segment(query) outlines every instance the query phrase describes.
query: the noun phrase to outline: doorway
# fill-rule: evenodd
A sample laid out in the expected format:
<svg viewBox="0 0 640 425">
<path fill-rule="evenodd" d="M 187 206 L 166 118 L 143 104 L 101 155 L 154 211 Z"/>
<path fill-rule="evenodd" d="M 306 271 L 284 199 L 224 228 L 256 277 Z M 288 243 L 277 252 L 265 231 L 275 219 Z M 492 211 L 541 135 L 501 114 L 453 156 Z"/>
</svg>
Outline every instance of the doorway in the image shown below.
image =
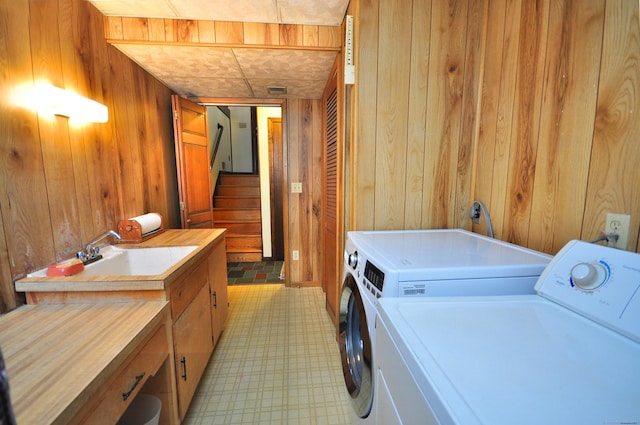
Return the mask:
<svg viewBox="0 0 640 425">
<path fill-rule="evenodd" d="M 284 223 L 285 152 L 283 131 L 284 101 L 270 101 L 256 103 L 230 99 L 221 100 L 208 98 L 197 101 L 207 107 L 210 131 L 214 136 L 212 149 L 218 152 L 211 170 L 212 194 L 215 190 L 219 174 L 226 178 L 229 174 L 236 175 L 259 175 L 260 197 L 260 224 L 262 235 L 262 261 L 284 261 L 286 235 Z"/>
</svg>

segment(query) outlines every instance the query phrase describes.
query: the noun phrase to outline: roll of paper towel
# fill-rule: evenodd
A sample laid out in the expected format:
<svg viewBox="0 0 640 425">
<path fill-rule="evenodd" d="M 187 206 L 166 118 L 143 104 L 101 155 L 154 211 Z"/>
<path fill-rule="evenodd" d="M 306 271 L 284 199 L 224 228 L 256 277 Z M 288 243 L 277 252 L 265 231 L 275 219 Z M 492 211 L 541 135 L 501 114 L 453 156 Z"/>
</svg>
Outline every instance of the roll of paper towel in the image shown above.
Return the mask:
<svg viewBox="0 0 640 425">
<path fill-rule="evenodd" d="M 154 232 L 160 229 L 162 224 L 162 219 L 160 215 L 156 213 L 149 213 L 135 217 L 129 219 L 133 220 L 139 223 L 141 227 L 141 231 L 143 236 Z"/>
</svg>

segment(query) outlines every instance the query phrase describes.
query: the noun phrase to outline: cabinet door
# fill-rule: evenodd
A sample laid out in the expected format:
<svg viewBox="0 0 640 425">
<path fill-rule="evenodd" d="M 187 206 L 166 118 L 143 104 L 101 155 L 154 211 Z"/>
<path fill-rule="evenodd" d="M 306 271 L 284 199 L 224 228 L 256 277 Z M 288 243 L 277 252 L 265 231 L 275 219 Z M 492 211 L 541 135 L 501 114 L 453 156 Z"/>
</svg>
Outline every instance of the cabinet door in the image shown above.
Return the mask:
<svg viewBox="0 0 640 425">
<path fill-rule="evenodd" d="M 209 281 L 211 296 L 211 313 L 212 335 L 215 346 L 223 330 L 225 321 L 228 313 L 227 277 L 226 254 L 225 242 L 223 238 L 212 250 L 208 258 L 209 274 Z"/>
<path fill-rule="evenodd" d="M 180 417 L 184 418 L 192 398 L 213 350 L 213 345 L 211 335 L 211 319 L 209 305 L 209 285 L 203 285 L 195 298 L 186 308 L 180 317 L 173 323 L 173 330 L 178 404 Z"/>
</svg>

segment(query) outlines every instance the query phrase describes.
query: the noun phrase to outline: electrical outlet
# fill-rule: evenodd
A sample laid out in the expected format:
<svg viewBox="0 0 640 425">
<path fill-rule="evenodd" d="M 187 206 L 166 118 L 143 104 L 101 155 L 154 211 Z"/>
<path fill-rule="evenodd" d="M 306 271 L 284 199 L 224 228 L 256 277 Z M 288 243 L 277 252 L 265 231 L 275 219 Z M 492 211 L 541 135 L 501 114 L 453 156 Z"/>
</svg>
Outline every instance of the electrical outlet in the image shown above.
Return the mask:
<svg viewBox="0 0 640 425">
<path fill-rule="evenodd" d="M 292 260 L 297 261 L 299 260 L 299 251 L 297 250 L 293 250 L 292 253 Z"/>
<path fill-rule="evenodd" d="M 300 182 L 293 182 L 292 185 L 292 193 L 302 193 L 302 183 Z"/>
<path fill-rule="evenodd" d="M 614 242 L 612 241 L 608 243 L 608 246 L 626 250 L 627 248 L 628 236 L 630 224 L 630 215 L 622 214 L 607 213 L 604 234 L 614 234 L 618 235 L 618 240 Z"/>
</svg>

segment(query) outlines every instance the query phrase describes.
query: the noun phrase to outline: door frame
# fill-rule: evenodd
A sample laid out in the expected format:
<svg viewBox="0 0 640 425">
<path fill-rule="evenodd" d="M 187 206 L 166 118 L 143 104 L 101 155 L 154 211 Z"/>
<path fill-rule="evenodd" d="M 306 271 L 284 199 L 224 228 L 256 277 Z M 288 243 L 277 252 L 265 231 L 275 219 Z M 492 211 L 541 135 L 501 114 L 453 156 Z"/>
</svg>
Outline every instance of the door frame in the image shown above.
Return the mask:
<svg viewBox="0 0 640 425">
<path fill-rule="evenodd" d="M 286 99 L 250 98 L 230 98 L 208 97 L 190 97 L 189 100 L 205 105 L 218 106 L 254 106 L 258 107 L 269 106 L 277 106 L 281 107 L 282 125 L 283 153 L 283 179 L 285 187 L 282 194 L 284 251 L 285 253 L 289 252 L 289 210 L 288 189 L 290 185 L 288 173 L 288 136 Z M 286 260 L 285 254 L 284 270 L 285 268 L 285 286 L 290 287 L 290 272 L 291 262 Z"/>
</svg>

